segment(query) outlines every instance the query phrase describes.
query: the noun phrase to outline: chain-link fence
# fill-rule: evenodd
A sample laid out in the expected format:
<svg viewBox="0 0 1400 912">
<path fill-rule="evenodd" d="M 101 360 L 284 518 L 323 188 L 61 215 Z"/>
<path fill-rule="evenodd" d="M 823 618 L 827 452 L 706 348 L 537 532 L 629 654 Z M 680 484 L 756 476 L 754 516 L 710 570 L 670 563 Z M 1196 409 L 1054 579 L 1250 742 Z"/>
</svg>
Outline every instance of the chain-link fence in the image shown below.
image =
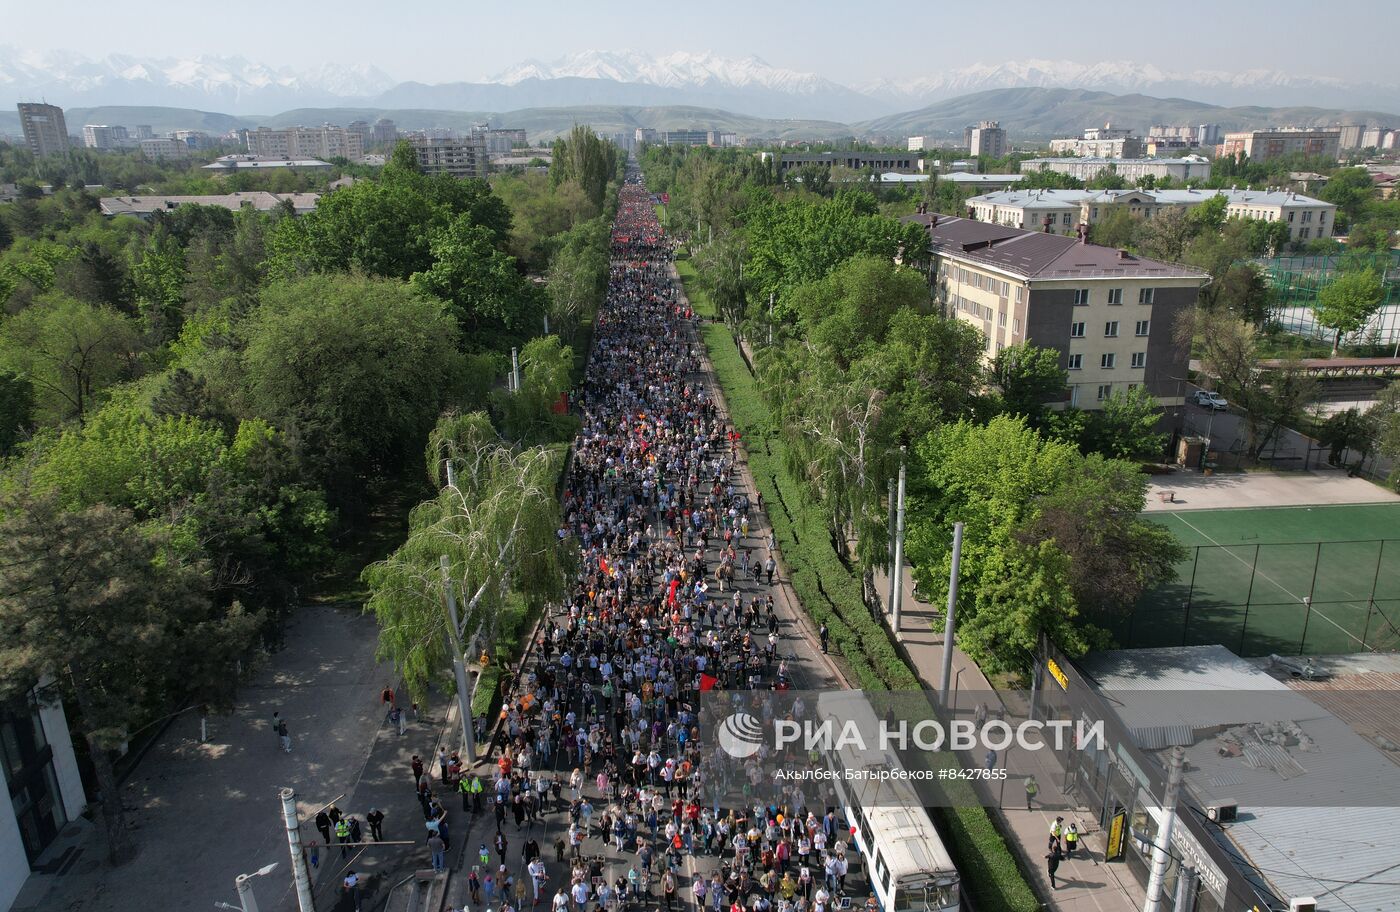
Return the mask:
<svg viewBox="0 0 1400 912">
<path fill-rule="evenodd" d="M 1336 256 L 1307 256 L 1281 257 L 1259 261 L 1274 294 L 1269 321 L 1291 332 L 1318 340 L 1331 340 L 1333 331 L 1320 325 L 1313 310 L 1320 290 L 1333 282 L 1343 269 L 1372 268 L 1384 278 L 1384 298 L 1380 310 L 1353 339 L 1370 343 L 1389 344 L 1400 342 L 1400 253 Z"/>
<path fill-rule="evenodd" d="M 1178 579 L 1147 593 L 1127 616 L 1115 619 L 1109 625 L 1119 646 L 1129 648 L 1221 644 L 1243 656 L 1333 654 L 1400 650 L 1400 539 L 1294 543 L 1255 543 L 1195 546 L 1178 568 Z"/>
</svg>

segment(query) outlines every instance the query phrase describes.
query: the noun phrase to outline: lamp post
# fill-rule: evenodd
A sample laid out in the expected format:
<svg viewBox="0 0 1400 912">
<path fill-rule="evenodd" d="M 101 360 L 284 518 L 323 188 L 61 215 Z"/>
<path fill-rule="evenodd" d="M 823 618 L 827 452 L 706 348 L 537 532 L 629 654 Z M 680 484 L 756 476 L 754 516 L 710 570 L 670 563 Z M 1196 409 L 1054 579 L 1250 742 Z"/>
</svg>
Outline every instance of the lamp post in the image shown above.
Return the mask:
<svg viewBox="0 0 1400 912">
<path fill-rule="evenodd" d="M 240 905 L 236 906 L 221 902 L 215 902 L 215 907 L 230 910 L 234 912 L 259 912 L 259 907 L 252 889 L 252 882 L 253 878 L 270 874 L 278 867 L 278 863 L 273 862 L 251 874 L 240 874 L 234 879 Z"/>
</svg>

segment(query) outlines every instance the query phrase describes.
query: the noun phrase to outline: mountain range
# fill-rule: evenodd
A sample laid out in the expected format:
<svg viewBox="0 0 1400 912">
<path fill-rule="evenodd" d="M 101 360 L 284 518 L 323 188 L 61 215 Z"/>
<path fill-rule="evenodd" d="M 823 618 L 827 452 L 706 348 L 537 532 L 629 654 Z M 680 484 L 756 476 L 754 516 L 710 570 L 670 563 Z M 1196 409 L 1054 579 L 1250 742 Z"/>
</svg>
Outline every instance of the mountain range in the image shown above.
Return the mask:
<svg viewBox="0 0 1400 912">
<path fill-rule="evenodd" d="M 933 71 L 909 79 L 882 79 L 848 86 L 820 75 L 770 65 L 758 57 L 730 58 L 707 52 L 679 52 L 657 55 L 636 51 L 583 51 L 552 61 L 527 60 L 489 76 L 435 84 L 397 81 L 372 64 L 323 65 L 312 68 L 273 67 L 239 57 L 147 58 L 116 54 L 96 60 L 65 52 L 34 53 L 0 45 L 0 104 L 42 99 L 65 106 L 150 105 L 227 111 L 236 115 L 308 107 L 501 111 L 538 107 L 595 106 L 687 106 L 713 108 L 764 118 L 797 118 L 856 123 L 921 108 L 956 97 L 997 89 L 1047 88 L 1161 97 L 1192 97 L 1227 106 L 1279 105 L 1400 111 L 1400 85 L 1362 84 L 1275 70 L 1176 72 L 1132 61 L 1102 61 L 1088 64 L 1063 60 L 1010 61 Z"/>
</svg>

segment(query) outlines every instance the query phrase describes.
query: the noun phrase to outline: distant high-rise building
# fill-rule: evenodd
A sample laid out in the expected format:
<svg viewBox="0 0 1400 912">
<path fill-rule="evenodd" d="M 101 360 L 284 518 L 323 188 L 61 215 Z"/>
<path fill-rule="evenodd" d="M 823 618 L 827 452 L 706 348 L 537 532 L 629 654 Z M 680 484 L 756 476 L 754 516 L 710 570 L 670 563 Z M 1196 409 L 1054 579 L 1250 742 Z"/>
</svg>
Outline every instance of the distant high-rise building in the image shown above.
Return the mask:
<svg viewBox="0 0 1400 912">
<path fill-rule="evenodd" d="M 1221 140 L 1221 127 L 1217 124 L 1201 124 L 1197 126 L 1195 138 L 1197 143 L 1202 146 L 1212 146 L 1219 145 Z"/>
<path fill-rule="evenodd" d="M 372 139 L 372 129 L 368 122 L 361 120 L 352 121 L 346 128 L 347 131 L 358 134 L 361 138 L 361 148 L 367 148 L 371 145 Z"/>
<path fill-rule="evenodd" d="M 912 136 L 907 138 L 907 151 L 924 151 L 927 147 L 927 137 L 923 136 Z"/>
<path fill-rule="evenodd" d="M 488 171 L 488 158 L 484 147 L 480 141 L 445 138 L 435 138 L 422 135 L 415 135 L 409 139 L 416 153 L 420 170 L 427 174 L 445 173 L 457 178 L 486 178 Z"/>
<path fill-rule="evenodd" d="M 528 141 L 526 131 L 522 129 L 508 129 L 498 128 L 494 129 L 484 124 L 479 124 L 472 127 L 471 138 L 482 144 L 488 153 L 508 153 L 518 145 L 523 146 L 528 145 Z"/>
<path fill-rule="evenodd" d="M 998 121 L 981 121 L 971 132 L 969 146 L 971 154 L 975 156 L 983 155 L 994 158 L 1001 158 L 1006 156 L 1008 151 L 1005 131 L 1000 128 Z"/>
<path fill-rule="evenodd" d="M 63 111 L 60 107 L 41 103 L 26 103 L 20 102 L 17 107 L 25 140 L 31 152 L 38 157 L 66 153 L 70 147 Z"/>
<path fill-rule="evenodd" d="M 1362 136 L 1367 128 L 1365 124 L 1352 124 L 1350 125 L 1342 125 L 1337 128 L 1340 134 L 1339 141 L 1339 148 L 1345 150 L 1362 148 Z"/>
<path fill-rule="evenodd" d="M 386 118 L 380 118 L 374 125 L 371 132 L 371 144 L 376 147 L 389 147 L 398 141 L 398 131 L 394 121 Z"/>
<path fill-rule="evenodd" d="M 247 133 L 247 150 L 262 157 L 299 159 L 306 158 L 326 158 L 342 157 L 352 161 L 361 160 L 364 152 L 361 135 L 341 127 L 326 125 L 319 127 L 303 127 L 299 126 L 273 130 L 264 126 Z"/>
<path fill-rule="evenodd" d="M 1320 156 L 1335 160 L 1339 153 L 1341 133 L 1338 128 L 1318 130 L 1274 129 L 1229 133 L 1224 135 L 1222 145 L 1222 155 L 1233 157 L 1242 153 L 1254 161 L 1263 161 L 1293 153 Z"/>
<path fill-rule="evenodd" d="M 138 144 L 144 158 L 153 160 L 182 159 L 189 157 L 190 147 L 186 142 L 168 138 L 151 138 L 153 139 L 140 140 Z"/>
<path fill-rule="evenodd" d="M 136 125 L 134 128 L 134 134 L 132 138 L 138 141 L 148 139 L 154 138 L 153 128 L 149 125 Z"/>
<path fill-rule="evenodd" d="M 113 127 L 106 125 L 98 125 L 88 124 L 83 126 L 83 142 L 85 147 L 90 149 L 103 150 L 115 148 L 118 144 L 115 139 Z"/>
<path fill-rule="evenodd" d="M 655 129 L 638 127 L 635 131 L 635 145 L 640 146 L 647 144 L 654 144 L 658 142 L 658 134 Z"/>
<path fill-rule="evenodd" d="M 667 131 L 660 134 L 660 143 L 669 146 L 704 146 L 708 144 L 708 132 L 701 130 L 677 130 L 675 131 Z"/>
</svg>

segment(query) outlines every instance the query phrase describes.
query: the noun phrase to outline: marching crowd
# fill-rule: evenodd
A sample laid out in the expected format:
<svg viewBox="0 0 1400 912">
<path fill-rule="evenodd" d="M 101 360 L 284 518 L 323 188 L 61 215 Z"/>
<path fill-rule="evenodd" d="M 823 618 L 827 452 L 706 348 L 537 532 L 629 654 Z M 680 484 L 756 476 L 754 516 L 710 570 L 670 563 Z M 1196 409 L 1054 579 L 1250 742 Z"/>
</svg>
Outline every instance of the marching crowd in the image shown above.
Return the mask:
<svg viewBox="0 0 1400 912">
<path fill-rule="evenodd" d="M 710 912 L 832 912 L 847 888 L 849 830 L 826 805 L 809 807 L 799 788 L 782 786 L 760 772 L 776 762 L 807 763 L 811 758 L 758 755 L 738 762 L 701 735 L 701 696 L 767 713 L 764 699 L 792 683 L 771 591 L 776 567 L 772 539 L 758 537 L 750 512 L 763 509 L 736 486 L 738 438 L 706 387 L 690 311 L 678 294 L 671 270 L 671 245 L 658 226 L 650 196 L 634 173 L 624 185 L 613 232 L 609 283 L 577 408 L 582 420 L 564 493 L 562 537 L 573 536 L 581 549 L 581 569 L 562 605 L 545 622 L 528 666 L 510 684 L 492 746 L 495 766 L 492 776 L 464 775 L 454 758 L 439 757 L 445 783 L 460 790 L 464 807 L 494 817 L 495 835 L 468 876 L 473 902 L 506 912 L 547 904 L 555 912 L 623 910 L 653 901 L 670 910 L 688 894 L 698 909 Z M 552 821 L 561 835 L 544 851 L 530 835 L 537 820 Z M 710 857 L 708 876 L 685 860 Z"/>
</svg>

